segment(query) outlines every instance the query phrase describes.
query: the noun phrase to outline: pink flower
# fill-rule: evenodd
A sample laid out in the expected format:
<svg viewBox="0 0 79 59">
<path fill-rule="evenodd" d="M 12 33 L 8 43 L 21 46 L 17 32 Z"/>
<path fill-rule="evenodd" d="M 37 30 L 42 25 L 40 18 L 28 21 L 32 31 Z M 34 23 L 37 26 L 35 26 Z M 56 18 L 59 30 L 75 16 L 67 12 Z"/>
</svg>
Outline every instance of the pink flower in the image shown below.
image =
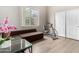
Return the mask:
<svg viewBox="0 0 79 59">
<path fill-rule="evenodd" d="M 6 17 L 3 22 L 5 23 L 3 24 L 8 24 L 8 17 Z"/>
<path fill-rule="evenodd" d="M 8 23 L 8 17 L 5 18 L 5 19 L 1 21 L 2 27 L 0 27 L 0 31 L 4 31 L 2 32 L 6 33 L 12 30 L 15 30 L 17 28 L 14 26 L 9 26 Z"/>
<path fill-rule="evenodd" d="M 1 24 L 8 24 L 8 17 L 4 18 L 1 22 Z"/>
</svg>

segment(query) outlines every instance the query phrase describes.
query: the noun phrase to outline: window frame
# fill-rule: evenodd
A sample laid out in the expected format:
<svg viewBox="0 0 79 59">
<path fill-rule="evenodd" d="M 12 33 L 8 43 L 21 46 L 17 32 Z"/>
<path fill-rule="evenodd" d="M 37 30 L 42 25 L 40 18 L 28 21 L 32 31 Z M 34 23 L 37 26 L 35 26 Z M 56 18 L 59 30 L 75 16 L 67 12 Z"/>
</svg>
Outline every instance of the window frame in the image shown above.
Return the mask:
<svg viewBox="0 0 79 59">
<path fill-rule="evenodd" d="M 21 26 L 26 27 L 35 26 L 39 26 L 40 21 L 39 23 L 40 12 L 40 9 L 35 7 L 21 7 Z M 24 13 L 25 8 L 36 9 L 37 12 L 38 10 L 38 14 L 37 19 L 38 19 L 36 23 L 38 24 L 32 25 L 26 25 L 25 22 L 24 16 L 25 18 Z"/>
</svg>

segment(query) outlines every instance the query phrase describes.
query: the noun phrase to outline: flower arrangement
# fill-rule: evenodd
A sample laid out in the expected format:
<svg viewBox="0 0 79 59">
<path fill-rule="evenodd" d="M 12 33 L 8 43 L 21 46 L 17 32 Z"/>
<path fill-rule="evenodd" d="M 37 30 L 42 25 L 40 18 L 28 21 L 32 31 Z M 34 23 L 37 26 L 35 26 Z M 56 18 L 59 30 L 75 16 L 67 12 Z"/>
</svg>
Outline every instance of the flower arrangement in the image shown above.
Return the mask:
<svg viewBox="0 0 79 59">
<path fill-rule="evenodd" d="M 4 38 L 0 38 L 0 44 L 1 44 L 8 39 L 9 39 L 11 31 L 16 29 L 16 27 L 12 25 L 10 25 L 8 24 L 9 20 L 8 22 L 8 17 L 6 17 L 1 21 L 0 22 L 0 26 L 1 24 L 0 29 L 0 33 L 4 33 L 5 35 L 5 37 Z"/>
</svg>

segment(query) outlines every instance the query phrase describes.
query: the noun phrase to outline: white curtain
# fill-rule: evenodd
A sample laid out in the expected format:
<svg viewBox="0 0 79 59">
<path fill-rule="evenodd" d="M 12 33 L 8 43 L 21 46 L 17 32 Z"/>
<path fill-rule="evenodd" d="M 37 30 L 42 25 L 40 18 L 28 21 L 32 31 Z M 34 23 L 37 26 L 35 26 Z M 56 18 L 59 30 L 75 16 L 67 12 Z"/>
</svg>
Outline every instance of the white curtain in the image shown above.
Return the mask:
<svg viewBox="0 0 79 59">
<path fill-rule="evenodd" d="M 57 32 L 58 30 L 58 35 L 61 36 L 65 37 L 66 35 L 66 37 L 74 39 L 79 40 L 79 9 L 71 9 L 73 10 L 69 10 L 60 12 L 56 12 L 55 16 L 55 20 L 56 24 L 55 22 L 56 28 Z"/>
</svg>

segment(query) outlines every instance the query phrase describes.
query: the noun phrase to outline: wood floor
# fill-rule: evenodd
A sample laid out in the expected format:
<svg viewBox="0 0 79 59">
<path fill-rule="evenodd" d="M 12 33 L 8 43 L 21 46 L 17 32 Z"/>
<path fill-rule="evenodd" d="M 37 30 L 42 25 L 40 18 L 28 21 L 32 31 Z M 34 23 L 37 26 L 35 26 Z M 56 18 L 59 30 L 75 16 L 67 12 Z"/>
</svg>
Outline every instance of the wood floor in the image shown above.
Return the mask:
<svg viewBox="0 0 79 59">
<path fill-rule="evenodd" d="M 77 40 L 67 39 L 60 37 L 58 38 L 60 39 L 54 40 L 50 37 L 46 36 L 44 36 L 44 40 L 42 40 L 35 42 L 31 43 L 33 44 L 33 53 L 78 53 L 79 51 L 79 41 Z"/>
</svg>

